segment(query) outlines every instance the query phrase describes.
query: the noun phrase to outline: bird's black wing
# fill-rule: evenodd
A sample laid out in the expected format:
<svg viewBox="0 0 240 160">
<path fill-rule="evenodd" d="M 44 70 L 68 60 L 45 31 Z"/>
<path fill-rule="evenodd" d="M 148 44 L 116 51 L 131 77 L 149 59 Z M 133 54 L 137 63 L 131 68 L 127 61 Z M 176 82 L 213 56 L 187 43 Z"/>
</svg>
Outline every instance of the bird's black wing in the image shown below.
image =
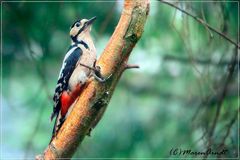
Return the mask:
<svg viewBox="0 0 240 160">
<path fill-rule="evenodd" d="M 58 80 L 53 98 L 54 103 L 53 112 L 51 115 L 51 121 L 56 116 L 57 116 L 61 108 L 61 104 L 60 99 L 62 92 L 68 89 L 68 82 L 73 72 L 76 65 L 82 54 L 82 52 L 81 48 L 80 48 L 75 45 L 70 47 L 64 59 L 61 71 L 60 72 Z"/>
</svg>

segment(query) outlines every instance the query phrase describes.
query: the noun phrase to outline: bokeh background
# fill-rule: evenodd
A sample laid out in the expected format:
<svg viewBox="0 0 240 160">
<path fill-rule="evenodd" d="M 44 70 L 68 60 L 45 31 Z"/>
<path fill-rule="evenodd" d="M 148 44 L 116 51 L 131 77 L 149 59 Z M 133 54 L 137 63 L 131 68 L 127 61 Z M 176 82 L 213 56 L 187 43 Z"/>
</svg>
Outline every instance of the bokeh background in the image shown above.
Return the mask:
<svg viewBox="0 0 240 160">
<path fill-rule="evenodd" d="M 195 155 L 170 155 L 170 150 L 175 148 L 184 149 L 191 149 L 195 151 L 204 151 L 210 146 L 214 151 L 229 150 L 221 157 L 237 157 L 239 149 L 239 130 L 238 115 L 239 111 L 238 82 L 238 59 L 236 47 L 201 24 L 177 10 L 160 2 L 152 1 L 150 8 L 150 14 L 145 27 L 144 34 L 134 49 L 130 57 L 130 63 L 140 65 L 140 69 L 127 70 L 122 76 L 118 84 L 105 114 L 99 124 L 92 132 L 92 137 L 86 137 L 74 156 L 76 158 L 137 158 L 200 157 Z M 20 2 L 16 3 L 2 2 L 2 85 L 1 106 L 2 159 L 13 158 L 27 159 L 32 158 L 37 154 L 42 153 L 50 140 L 53 124 L 49 120 L 53 104 L 52 98 L 63 57 L 70 44 L 69 28 L 76 19 L 97 16 L 97 20 L 93 26 L 92 33 L 99 56 L 106 45 L 118 22 L 124 2 L 76 2 L 72 3 L 62 2 L 51 3 L 43 2 Z M 218 30 L 237 42 L 238 32 L 238 2 L 180 2 L 175 4 L 204 20 Z M 215 154 L 207 157 L 217 157 Z"/>
</svg>

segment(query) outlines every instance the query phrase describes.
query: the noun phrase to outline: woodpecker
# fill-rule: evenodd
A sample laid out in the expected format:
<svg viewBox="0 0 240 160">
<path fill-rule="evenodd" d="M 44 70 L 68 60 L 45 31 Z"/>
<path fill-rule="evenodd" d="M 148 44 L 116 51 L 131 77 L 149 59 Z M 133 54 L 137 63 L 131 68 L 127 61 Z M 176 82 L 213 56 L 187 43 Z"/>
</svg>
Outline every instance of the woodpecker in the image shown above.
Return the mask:
<svg viewBox="0 0 240 160">
<path fill-rule="evenodd" d="M 85 83 L 90 77 L 92 74 L 98 81 L 102 82 L 106 80 L 101 76 L 99 66 L 95 67 L 96 59 L 96 49 L 90 34 L 92 23 L 95 21 L 96 17 L 89 19 L 76 20 L 70 28 L 71 45 L 68 50 L 64 58 L 62 66 L 59 75 L 53 98 L 54 104 L 53 111 L 51 115 L 50 120 L 52 121 L 55 116 L 56 120 L 54 126 L 52 139 L 54 137 L 67 117 L 71 111 L 73 104 L 78 96 L 79 93 L 83 87 Z"/>
</svg>

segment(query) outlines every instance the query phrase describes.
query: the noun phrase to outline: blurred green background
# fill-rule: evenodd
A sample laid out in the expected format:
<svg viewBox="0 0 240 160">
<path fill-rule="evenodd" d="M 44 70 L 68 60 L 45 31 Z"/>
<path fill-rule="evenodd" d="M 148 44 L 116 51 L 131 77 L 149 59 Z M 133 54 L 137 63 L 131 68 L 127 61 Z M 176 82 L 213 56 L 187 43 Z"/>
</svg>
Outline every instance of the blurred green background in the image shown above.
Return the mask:
<svg viewBox="0 0 240 160">
<path fill-rule="evenodd" d="M 160 2 L 152 1 L 149 14 L 143 35 L 130 56 L 130 63 L 140 65 L 140 69 L 127 70 L 122 76 L 119 82 L 105 114 L 99 124 L 92 132 L 92 137 L 86 137 L 74 156 L 76 158 L 136 158 L 200 157 L 192 155 L 170 155 L 170 149 L 191 149 L 195 151 L 205 151 L 209 146 L 215 151 L 227 149 L 227 153 L 221 157 L 236 157 L 239 150 L 238 115 L 239 108 L 238 97 L 238 63 L 234 68 L 232 75 L 229 80 L 229 67 L 236 54 L 236 48 L 230 43 L 191 18 Z M 49 120 L 53 104 L 52 97 L 63 58 L 70 44 L 69 28 L 76 19 L 83 18 L 90 18 L 97 15 L 97 20 L 93 26 L 92 33 L 99 56 L 106 45 L 118 22 L 124 2 L 117 2 L 82 2 L 66 3 L 62 2 L 52 3 L 43 2 L 39 3 L 18 3 L 2 2 L 2 9 L 2 109 L 2 117 L 1 121 L 2 135 L 2 159 L 13 158 L 33 158 L 37 154 L 42 153 L 50 140 L 53 124 Z M 238 33 L 238 2 L 180 2 L 178 6 L 207 21 L 210 25 L 237 41 Z M 215 128 L 213 122 L 216 116 L 217 108 L 221 108 Z M 214 154 L 207 157 L 216 157 Z"/>
</svg>

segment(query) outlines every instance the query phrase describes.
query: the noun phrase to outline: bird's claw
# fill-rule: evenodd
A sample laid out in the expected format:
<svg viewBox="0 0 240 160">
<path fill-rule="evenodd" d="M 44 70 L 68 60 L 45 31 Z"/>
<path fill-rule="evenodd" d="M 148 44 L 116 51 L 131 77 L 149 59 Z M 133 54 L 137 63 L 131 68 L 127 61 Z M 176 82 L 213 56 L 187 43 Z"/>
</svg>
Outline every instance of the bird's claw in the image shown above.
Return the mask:
<svg viewBox="0 0 240 160">
<path fill-rule="evenodd" d="M 95 66 L 94 64 L 95 69 L 96 69 L 93 75 L 95 79 L 99 82 L 103 83 L 107 81 L 112 75 L 111 73 L 107 78 L 104 78 L 101 73 L 101 69 L 100 66 Z"/>
</svg>

